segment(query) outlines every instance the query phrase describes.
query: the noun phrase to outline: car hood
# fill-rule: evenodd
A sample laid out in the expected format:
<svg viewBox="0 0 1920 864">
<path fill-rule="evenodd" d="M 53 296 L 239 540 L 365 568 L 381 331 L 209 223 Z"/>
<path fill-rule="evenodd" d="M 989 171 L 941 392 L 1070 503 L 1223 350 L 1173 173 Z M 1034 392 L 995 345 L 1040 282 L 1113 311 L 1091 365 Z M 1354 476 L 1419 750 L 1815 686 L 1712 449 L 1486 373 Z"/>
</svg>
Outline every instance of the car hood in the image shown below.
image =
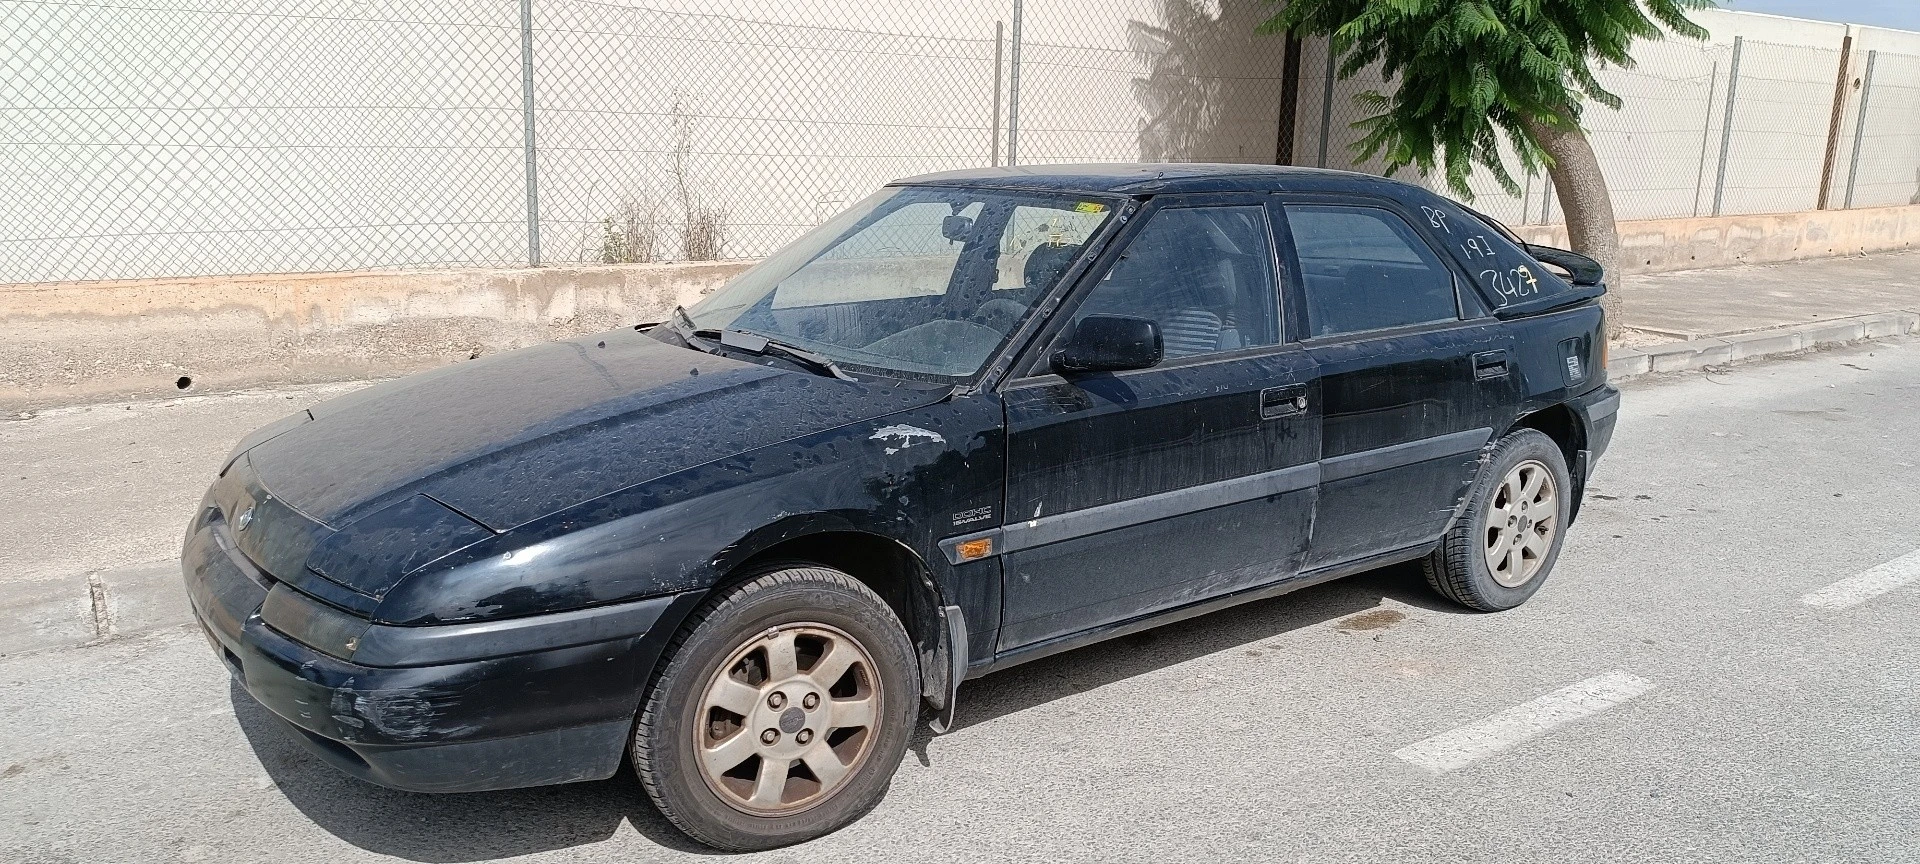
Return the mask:
<svg viewBox="0 0 1920 864">
<path fill-rule="evenodd" d="M 575 504 L 670 473 L 791 438 L 937 402 L 950 390 L 906 385 L 880 379 L 852 382 L 695 352 L 628 330 L 526 348 L 369 387 L 310 408 L 311 420 L 274 433 L 246 453 L 263 489 L 289 506 L 335 529 L 407 495 L 426 494 L 492 530 L 503 531 Z"/>
</svg>

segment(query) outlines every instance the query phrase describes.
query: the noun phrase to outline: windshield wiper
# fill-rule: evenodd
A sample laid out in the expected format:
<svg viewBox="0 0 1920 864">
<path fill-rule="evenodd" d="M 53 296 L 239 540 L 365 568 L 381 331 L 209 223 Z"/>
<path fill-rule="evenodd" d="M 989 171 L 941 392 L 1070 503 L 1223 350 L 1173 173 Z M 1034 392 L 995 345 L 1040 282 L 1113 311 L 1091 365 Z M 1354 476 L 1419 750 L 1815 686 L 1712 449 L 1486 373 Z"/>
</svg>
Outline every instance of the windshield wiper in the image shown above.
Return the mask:
<svg viewBox="0 0 1920 864">
<path fill-rule="evenodd" d="M 683 306 L 676 305 L 664 325 L 669 331 L 682 340 L 686 347 L 705 353 L 715 353 L 701 344 L 699 338 L 713 339 L 717 337 L 717 333 L 711 330 L 705 331 L 698 330 Z"/>
<path fill-rule="evenodd" d="M 756 333 L 731 329 L 719 330 L 716 335 L 722 346 L 760 355 L 777 354 L 805 366 L 820 374 L 847 381 L 859 380 L 843 371 L 832 359 L 816 353 L 771 339 Z M 703 336 L 711 331 L 694 331 L 695 335 Z"/>
</svg>

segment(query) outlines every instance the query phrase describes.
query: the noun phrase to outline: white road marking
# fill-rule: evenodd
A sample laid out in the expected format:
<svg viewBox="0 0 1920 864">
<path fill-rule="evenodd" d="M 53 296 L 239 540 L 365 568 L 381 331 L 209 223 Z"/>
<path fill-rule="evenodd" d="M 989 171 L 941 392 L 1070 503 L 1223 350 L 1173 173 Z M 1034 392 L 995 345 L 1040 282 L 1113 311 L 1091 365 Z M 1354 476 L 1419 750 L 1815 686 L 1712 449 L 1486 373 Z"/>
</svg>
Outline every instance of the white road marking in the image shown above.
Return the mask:
<svg viewBox="0 0 1920 864">
<path fill-rule="evenodd" d="M 1652 690 L 1654 683 L 1630 674 L 1616 671 L 1579 682 L 1473 723 L 1432 737 L 1395 751 L 1394 756 L 1439 774 L 1462 767 L 1476 760 L 1508 750 L 1568 722 L 1599 713 Z"/>
<path fill-rule="evenodd" d="M 1920 551 L 1915 551 L 1872 568 L 1852 577 L 1844 579 L 1805 595 L 1800 599 L 1807 605 L 1832 609 L 1846 609 L 1878 595 L 1920 580 Z"/>
</svg>

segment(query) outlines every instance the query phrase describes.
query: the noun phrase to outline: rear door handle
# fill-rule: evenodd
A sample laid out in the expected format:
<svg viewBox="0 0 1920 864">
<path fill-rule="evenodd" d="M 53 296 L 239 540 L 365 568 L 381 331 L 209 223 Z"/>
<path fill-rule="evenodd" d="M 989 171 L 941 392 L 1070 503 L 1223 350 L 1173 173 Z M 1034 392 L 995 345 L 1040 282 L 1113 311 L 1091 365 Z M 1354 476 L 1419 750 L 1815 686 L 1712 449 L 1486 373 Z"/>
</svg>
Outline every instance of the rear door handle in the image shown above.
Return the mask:
<svg viewBox="0 0 1920 864">
<path fill-rule="evenodd" d="M 1502 349 L 1477 353 L 1473 355 L 1474 372 L 1476 380 L 1485 380 L 1507 376 L 1508 370 L 1507 350 Z"/>
<path fill-rule="evenodd" d="M 1307 407 L 1307 387 L 1303 383 L 1286 386 L 1267 388 L 1260 392 L 1259 402 L 1261 419 L 1272 419 L 1304 413 Z"/>
</svg>

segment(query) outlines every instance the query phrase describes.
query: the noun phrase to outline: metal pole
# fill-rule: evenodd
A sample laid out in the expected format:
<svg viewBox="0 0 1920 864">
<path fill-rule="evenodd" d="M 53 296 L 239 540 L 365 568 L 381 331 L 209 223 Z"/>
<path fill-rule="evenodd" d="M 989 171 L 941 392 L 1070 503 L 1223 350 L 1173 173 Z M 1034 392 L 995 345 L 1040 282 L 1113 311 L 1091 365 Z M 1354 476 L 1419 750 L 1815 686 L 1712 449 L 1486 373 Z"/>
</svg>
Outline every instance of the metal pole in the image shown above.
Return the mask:
<svg viewBox="0 0 1920 864">
<path fill-rule="evenodd" d="M 1736 35 L 1731 58 L 1729 84 L 1723 116 L 1723 132 L 1717 172 L 1716 187 L 1712 216 L 1722 215 L 1726 177 L 1733 129 L 1739 71 L 1744 39 Z"/>
<path fill-rule="evenodd" d="M 1849 175 L 1844 202 L 1844 207 L 1849 209 L 1853 207 L 1855 186 L 1857 178 L 1862 146 L 1868 113 L 1869 101 L 1878 51 L 1869 51 L 1866 69 L 1864 76 L 1862 90 L 1850 163 Z"/>
<path fill-rule="evenodd" d="M 1322 98 L 1321 132 L 1318 153 L 1318 167 L 1327 168 L 1330 131 L 1331 104 L 1336 66 L 1336 54 L 1331 36 L 1327 40 L 1327 58 Z"/>
<path fill-rule="evenodd" d="M 1285 37 L 1280 99 L 1277 111 L 1275 165 L 1293 165 L 1297 134 L 1297 116 L 1299 105 L 1299 92 L 1302 40 L 1296 33 L 1289 31 Z"/>
<path fill-rule="evenodd" d="M 1530 172 L 1526 175 L 1520 206 L 1521 211 L 1520 222 L 1522 226 L 1529 224 L 1531 184 L 1534 174 Z"/>
<path fill-rule="evenodd" d="M 1708 157 L 1712 117 L 1714 106 L 1714 95 L 1717 89 L 1718 62 L 1714 61 L 1710 78 L 1709 94 L 1707 94 L 1705 115 L 1703 119 L 1702 142 L 1698 164 L 1695 193 L 1693 199 L 1692 216 L 1699 216 L 1700 198 L 1704 184 L 1705 165 Z"/>
<path fill-rule="evenodd" d="M 1023 17 L 1022 0 L 1012 0 L 1012 15 L 1008 108 L 1007 166 L 1018 166 L 1019 108 L 1020 100 L 1020 72 L 1023 41 L 1022 36 L 1022 21 Z"/>
<path fill-rule="evenodd" d="M 1551 224 L 1551 206 L 1557 189 L 1550 176 L 1543 188 L 1542 216 L 1540 224 L 1544 225 Z"/>
<path fill-rule="evenodd" d="M 1000 122 L 1002 95 L 1002 82 L 1004 27 L 1004 22 L 996 21 L 995 49 L 993 69 L 993 88 L 990 147 L 992 165 L 996 167 L 1000 166 Z"/>
<path fill-rule="evenodd" d="M 1850 73 L 1850 56 L 1853 38 L 1849 33 L 1843 39 L 1831 108 L 1829 128 L 1816 204 L 1816 209 L 1827 209 L 1837 156 L 1838 142 L 1841 130 L 1846 92 L 1845 85 Z"/>
<path fill-rule="evenodd" d="M 523 86 L 523 147 L 525 159 L 525 185 L 527 201 L 526 219 L 527 225 L 527 257 L 529 267 L 539 267 L 541 262 L 538 196 L 534 94 L 532 18 L 532 0 L 520 0 L 522 47 L 521 59 Z"/>
</svg>

